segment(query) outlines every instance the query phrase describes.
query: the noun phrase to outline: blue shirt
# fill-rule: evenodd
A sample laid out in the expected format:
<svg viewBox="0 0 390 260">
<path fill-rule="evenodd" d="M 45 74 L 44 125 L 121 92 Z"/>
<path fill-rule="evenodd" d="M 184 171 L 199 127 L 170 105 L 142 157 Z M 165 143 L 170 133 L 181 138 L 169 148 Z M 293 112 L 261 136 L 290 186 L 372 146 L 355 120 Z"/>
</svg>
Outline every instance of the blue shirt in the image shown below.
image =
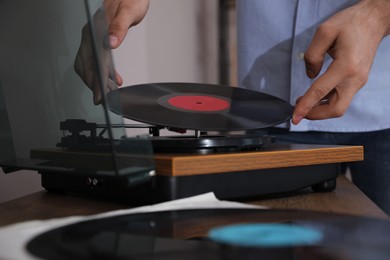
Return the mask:
<svg viewBox="0 0 390 260">
<path fill-rule="evenodd" d="M 358 1 L 346 0 L 246 0 L 237 2 L 238 22 L 238 70 L 239 86 L 271 94 L 287 101 L 294 105 L 297 98 L 305 93 L 313 81 L 306 76 L 303 54 L 309 45 L 318 25 L 338 11 L 352 5 Z M 297 126 L 288 123 L 287 126 L 293 131 L 307 131 L 352 132 L 364 132 L 390 128 L 390 36 L 381 42 L 366 85 L 356 94 L 346 113 L 341 118 L 322 120 L 304 120 Z M 321 74 L 332 60 L 328 56 Z"/>
</svg>

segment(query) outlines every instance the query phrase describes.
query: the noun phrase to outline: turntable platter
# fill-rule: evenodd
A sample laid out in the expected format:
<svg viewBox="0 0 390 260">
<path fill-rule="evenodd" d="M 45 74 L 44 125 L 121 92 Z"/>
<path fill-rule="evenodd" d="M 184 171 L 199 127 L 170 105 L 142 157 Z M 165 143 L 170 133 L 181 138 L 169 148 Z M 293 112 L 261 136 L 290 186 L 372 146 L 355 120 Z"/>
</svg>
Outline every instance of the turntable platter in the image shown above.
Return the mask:
<svg viewBox="0 0 390 260">
<path fill-rule="evenodd" d="M 208 84 L 186 83 L 157 83 L 155 84 L 144 84 L 126 87 L 114 90 L 108 93 L 108 102 L 111 110 L 116 113 L 133 120 L 154 125 L 194 130 L 213 131 L 227 131 L 250 130 L 259 129 L 276 125 L 284 122 L 290 119 L 292 114 L 293 108 L 290 104 L 276 97 L 259 92 L 236 87 L 232 87 Z"/>
</svg>

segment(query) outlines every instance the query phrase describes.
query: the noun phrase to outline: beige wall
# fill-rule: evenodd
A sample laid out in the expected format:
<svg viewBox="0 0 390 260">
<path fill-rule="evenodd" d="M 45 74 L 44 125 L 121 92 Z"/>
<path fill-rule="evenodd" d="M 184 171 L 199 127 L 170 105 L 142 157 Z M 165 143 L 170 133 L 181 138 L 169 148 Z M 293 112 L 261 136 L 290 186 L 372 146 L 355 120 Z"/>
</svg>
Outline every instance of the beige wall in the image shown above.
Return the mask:
<svg viewBox="0 0 390 260">
<path fill-rule="evenodd" d="M 128 36 L 122 46 L 113 53 L 118 72 L 124 77 L 124 85 L 129 85 L 148 82 L 175 81 L 198 82 L 217 83 L 218 77 L 218 71 L 217 67 L 218 61 L 217 22 L 217 0 L 151 0 L 151 5 L 147 16 L 143 23 L 130 30 Z M 0 203 L 12 199 L 41 190 L 39 175 L 35 172 L 29 171 L 20 171 L 5 175 L 0 169 Z"/>
<path fill-rule="evenodd" d="M 175 81 L 201 82 L 216 83 L 218 79 L 217 65 L 218 61 L 217 24 L 217 0 L 151 0 L 150 9 L 143 23 L 131 29 L 121 48 L 114 52 L 116 65 L 123 76 L 126 85 L 148 82 Z"/>
</svg>

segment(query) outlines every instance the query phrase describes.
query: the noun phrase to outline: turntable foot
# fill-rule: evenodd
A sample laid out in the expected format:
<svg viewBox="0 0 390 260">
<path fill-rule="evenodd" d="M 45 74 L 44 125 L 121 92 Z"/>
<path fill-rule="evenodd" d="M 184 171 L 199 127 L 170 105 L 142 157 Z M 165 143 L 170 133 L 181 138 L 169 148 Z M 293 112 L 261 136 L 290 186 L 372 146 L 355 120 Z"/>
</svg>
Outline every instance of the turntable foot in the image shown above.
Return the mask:
<svg viewBox="0 0 390 260">
<path fill-rule="evenodd" d="M 336 179 L 331 179 L 311 186 L 312 190 L 316 192 L 326 192 L 335 190 L 336 186 Z"/>
</svg>

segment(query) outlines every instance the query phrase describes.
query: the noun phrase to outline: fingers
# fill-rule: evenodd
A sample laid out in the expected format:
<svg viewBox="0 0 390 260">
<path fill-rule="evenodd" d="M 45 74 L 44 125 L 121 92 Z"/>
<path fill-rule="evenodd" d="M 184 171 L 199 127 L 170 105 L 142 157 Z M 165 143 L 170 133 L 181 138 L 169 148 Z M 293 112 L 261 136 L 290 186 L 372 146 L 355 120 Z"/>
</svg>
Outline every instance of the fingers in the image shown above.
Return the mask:
<svg viewBox="0 0 390 260">
<path fill-rule="evenodd" d="M 111 48 L 117 48 L 123 41 L 127 33 L 128 29 L 132 24 L 134 21 L 134 17 L 130 16 L 131 15 L 126 14 L 126 10 L 120 9 L 119 12 L 113 21 L 110 23 L 109 28 L 109 41 Z"/>
<path fill-rule="evenodd" d="M 93 89 L 93 97 L 94 105 L 98 105 L 101 104 L 102 100 L 102 95 L 99 87 L 98 86 L 99 82 L 98 84 L 98 79 L 95 77 L 94 79 L 93 86 L 96 86 Z"/>
<path fill-rule="evenodd" d="M 334 42 L 337 36 L 335 30 L 332 30 L 331 27 L 326 24 L 321 24 L 317 30 L 308 48 L 305 53 L 304 57 L 306 69 L 306 73 L 308 77 L 312 79 L 316 77 L 320 72 L 326 55 L 329 50 L 334 44 Z"/>
<path fill-rule="evenodd" d="M 324 109 L 322 99 L 327 96 L 342 78 L 336 71 L 336 66 L 332 63 L 327 72 L 315 82 L 306 94 L 297 100 L 297 104 L 294 111 L 292 120 L 293 124 L 298 124 L 303 118 L 307 117 L 311 110 L 318 111 L 317 113 L 323 114 Z M 324 60 L 326 55 L 334 44 L 334 42 L 337 36 L 336 31 L 331 29 L 331 27 L 326 24 L 321 24 L 317 30 L 304 56 L 306 71 L 307 76 L 312 79 L 318 76 L 322 68 Z M 331 72 L 335 70 L 335 74 Z M 322 103 L 322 106 L 318 106 Z"/>
<path fill-rule="evenodd" d="M 319 120 L 333 118 L 341 117 L 345 113 L 349 106 L 352 101 L 353 97 L 357 91 L 355 87 L 356 85 L 352 81 L 350 82 L 341 84 L 332 90 L 327 96 L 322 99 L 312 107 L 305 117 L 306 119 L 313 120 Z M 298 125 L 297 115 L 295 115 L 295 120 L 293 117 L 293 123 Z M 297 106 L 299 104 L 303 97 L 300 97 L 297 101 Z"/>
<path fill-rule="evenodd" d="M 116 71 L 115 72 L 115 76 L 117 84 L 120 86 L 123 84 L 123 79 L 120 74 Z"/>
<path fill-rule="evenodd" d="M 118 86 L 120 86 L 123 84 L 123 80 L 120 74 L 115 70 L 110 70 L 106 84 L 106 89 L 110 91 L 117 89 L 118 89 Z"/>
<path fill-rule="evenodd" d="M 293 124 L 298 124 L 303 118 L 314 119 L 320 119 L 340 117 L 345 112 L 351 101 L 353 96 L 361 86 L 360 84 L 355 85 L 353 78 L 345 74 L 345 69 L 343 63 L 337 60 L 335 60 L 330 66 L 325 73 L 316 80 L 305 94 L 304 96 L 300 97 L 298 102 L 295 107 L 292 120 Z"/>
</svg>

